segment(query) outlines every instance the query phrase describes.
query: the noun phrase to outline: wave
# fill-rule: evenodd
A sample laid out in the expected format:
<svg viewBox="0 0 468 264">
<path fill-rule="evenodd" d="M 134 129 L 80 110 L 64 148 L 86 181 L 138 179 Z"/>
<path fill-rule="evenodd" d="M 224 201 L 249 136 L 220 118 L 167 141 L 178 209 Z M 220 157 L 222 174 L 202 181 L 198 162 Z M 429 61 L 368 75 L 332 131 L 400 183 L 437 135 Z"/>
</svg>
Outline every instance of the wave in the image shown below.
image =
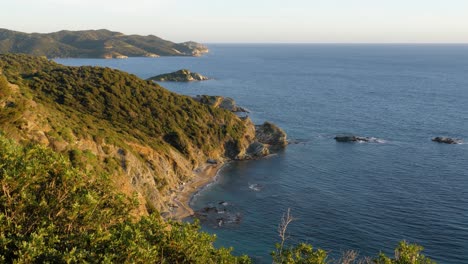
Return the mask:
<svg viewBox="0 0 468 264">
<path fill-rule="evenodd" d="M 261 190 L 263 187 L 262 185 L 258 184 L 249 184 L 249 189 L 250 189 L 257 192 Z"/>
</svg>

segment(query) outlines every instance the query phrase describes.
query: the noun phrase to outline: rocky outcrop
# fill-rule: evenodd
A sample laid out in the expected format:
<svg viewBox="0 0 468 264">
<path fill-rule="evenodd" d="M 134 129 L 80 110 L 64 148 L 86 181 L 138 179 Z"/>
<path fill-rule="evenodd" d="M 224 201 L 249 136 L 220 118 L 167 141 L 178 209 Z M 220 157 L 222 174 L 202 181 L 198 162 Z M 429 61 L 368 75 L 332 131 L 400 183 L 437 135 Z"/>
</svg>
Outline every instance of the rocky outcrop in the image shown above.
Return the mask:
<svg viewBox="0 0 468 264">
<path fill-rule="evenodd" d="M 436 137 L 432 139 L 432 141 L 440 143 L 451 144 L 461 144 L 462 142 L 462 140 L 460 139 L 451 138 L 447 137 Z"/>
<path fill-rule="evenodd" d="M 187 69 L 183 69 L 178 71 L 159 75 L 148 78 L 148 80 L 159 81 L 183 82 L 200 81 L 209 80 L 209 78 L 202 75 L 198 73 L 191 72 Z"/>
<path fill-rule="evenodd" d="M 240 224 L 243 218 L 243 216 L 239 209 L 229 203 L 225 201 L 219 201 L 216 205 L 210 204 L 194 212 L 194 217 L 203 223 L 215 228 L 232 227 Z"/>
<path fill-rule="evenodd" d="M 247 113 L 249 112 L 245 109 L 237 105 L 233 98 L 220 96 L 200 95 L 196 95 L 198 96 L 193 97 L 193 99 L 201 103 L 206 104 L 212 106 L 216 108 L 220 108 L 225 109 L 232 112 L 242 112 Z"/>
<path fill-rule="evenodd" d="M 345 136 L 336 136 L 334 139 L 338 142 L 368 142 L 370 138 L 366 137 L 363 137 L 351 135 L 347 135 Z"/>
<path fill-rule="evenodd" d="M 196 42 L 190 41 L 182 43 L 178 44 L 184 46 L 191 52 L 191 55 L 197 57 L 209 52 L 209 51 L 208 47 L 202 44 Z"/>
<path fill-rule="evenodd" d="M 255 141 L 248 147 L 247 152 L 247 156 L 251 158 L 257 158 L 266 156 L 270 154 L 270 150 L 268 146 L 264 144 L 257 141 Z"/>
<path fill-rule="evenodd" d="M 373 137 L 366 137 L 351 135 L 340 135 L 333 138 L 338 142 L 349 143 L 354 143 L 352 142 L 359 143 L 383 143 L 386 141 Z"/>
<path fill-rule="evenodd" d="M 287 137 L 286 133 L 280 128 L 277 126 L 269 122 L 265 122 L 264 124 L 255 126 L 256 130 L 255 137 L 256 135 L 256 140 L 261 143 L 269 145 L 271 147 L 284 147 L 288 144 Z"/>
</svg>

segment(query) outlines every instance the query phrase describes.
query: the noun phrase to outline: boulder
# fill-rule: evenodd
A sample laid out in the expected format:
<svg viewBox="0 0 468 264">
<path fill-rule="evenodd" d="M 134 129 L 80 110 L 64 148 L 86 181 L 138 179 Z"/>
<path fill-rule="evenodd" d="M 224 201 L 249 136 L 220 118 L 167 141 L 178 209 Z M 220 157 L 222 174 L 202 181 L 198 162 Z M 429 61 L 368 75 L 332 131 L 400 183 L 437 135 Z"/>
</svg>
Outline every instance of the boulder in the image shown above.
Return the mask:
<svg viewBox="0 0 468 264">
<path fill-rule="evenodd" d="M 256 130 L 256 140 L 261 143 L 266 144 L 273 147 L 284 147 L 288 144 L 287 137 L 286 133 L 280 128 L 277 126 L 269 122 L 265 122 L 264 124 L 255 126 Z"/>
<path fill-rule="evenodd" d="M 255 141 L 248 147 L 247 151 L 247 155 L 253 158 L 266 156 L 270 154 L 269 147 L 264 144 L 257 141 Z"/>
<path fill-rule="evenodd" d="M 460 139 L 451 138 L 447 137 L 436 137 L 432 139 L 432 141 L 440 143 L 451 144 L 461 144 L 462 142 L 462 140 Z"/>
</svg>

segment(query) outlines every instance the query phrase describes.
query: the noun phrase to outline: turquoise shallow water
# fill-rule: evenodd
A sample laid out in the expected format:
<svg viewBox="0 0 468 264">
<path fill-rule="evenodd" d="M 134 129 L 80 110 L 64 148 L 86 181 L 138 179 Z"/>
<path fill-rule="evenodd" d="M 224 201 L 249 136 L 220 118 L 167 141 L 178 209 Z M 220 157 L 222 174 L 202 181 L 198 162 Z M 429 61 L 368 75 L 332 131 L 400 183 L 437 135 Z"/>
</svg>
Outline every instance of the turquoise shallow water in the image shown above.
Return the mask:
<svg viewBox="0 0 468 264">
<path fill-rule="evenodd" d="M 158 74 L 186 68 L 214 78 L 210 81 L 195 83 L 163 83 L 165 87 L 179 93 L 191 95 L 202 94 L 232 96 L 240 105 L 251 110 L 251 118 L 258 123 L 269 120 L 284 128 L 290 137 L 300 142 L 273 156 L 261 160 L 232 163 L 223 168 L 216 182 L 207 187 L 192 199 L 192 206 L 197 209 L 224 201 L 228 203 L 231 211 L 243 218 L 240 224 L 221 228 L 205 224 L 204 230 L 218 235 L 217 245 L 234 247 L 236 253 L 247 253 L 260 262 L 269 263 L 269 254 L 278 238 L 276 229 L 281 216 L 289 207 L 297 219 L 290 227 L 290 242 L 304 241 L 325 249 L 334 257 L 345 249 L 356 249 L 363 255 L 375 255 L 381 250 L 391 254 L 398 241 L 404 239 L 424 245 L 426 254 L 441 263 L 466 263 L 468 256 L 468 144 L 446 145 L 433 143 L 430 139 L 440 135 L 468 139 L 468 45 L 210 45 L 211 53 L 201 58 L 132 58 L 125 60 L 60 59 L 56 61 L 69 65 L 98 65 L 118 68 L 145 78 Z M 339 144 L 332 137 L 342 133 L 350 133 L 382 139 L 381 143 Z"/>
</svg>

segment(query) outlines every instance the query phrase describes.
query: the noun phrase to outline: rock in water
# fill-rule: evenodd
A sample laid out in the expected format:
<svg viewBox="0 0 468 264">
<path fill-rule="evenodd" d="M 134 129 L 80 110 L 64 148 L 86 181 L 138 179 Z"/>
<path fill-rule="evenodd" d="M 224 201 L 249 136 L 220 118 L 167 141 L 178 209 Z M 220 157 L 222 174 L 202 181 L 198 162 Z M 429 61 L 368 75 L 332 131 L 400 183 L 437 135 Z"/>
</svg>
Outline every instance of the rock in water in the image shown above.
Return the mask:
<svg viewBox="0 0 468 264">
<path fill-rule="evenodd" d="M 340 136 L 337 136 L 333 138 L 338 142 L 362 142 L 381 143 L 385 141 L 372 137 L 365 137 L 350 135 L 344 135 Z"/>
<path fill-rule="evenodd" d="M 198 73 L 191 72 L 187 69 L 183 69 L 178 71 L 159 75 L 148 78 L 148 80 L 159 81 L 164 81 L 181 82 L 200 81 L 209 80 L 209 78 L 202 75 Z"/>
<path fill-rule="evenodd" d="M 461 139 L 457 139 L 446 137 L 436 137 L 432 139 L 432 141 L 440 143 L 451 144 L 461 144 L 462 142 L 462 140 Z"/>
<path fill-rule="evenodd" d="M 269 122 L 266 122 L 262 125 L 256 125 L 256 138 L 258 142 L 265 144 L 267 144 L 273 147 L 284 147 L 288 144 L 287 140 L 287 136 L 286 134 L 282 129 L 275 125 Z"/>
<path fill-rule="evenodd" d="M 248 147 L 247 152 L 248 155 L 253 158 L 263 157 L 269 155 L 270 153 L 269 147 L 264 144 L 256 141 L 255 141 Z"/>
</svg>

